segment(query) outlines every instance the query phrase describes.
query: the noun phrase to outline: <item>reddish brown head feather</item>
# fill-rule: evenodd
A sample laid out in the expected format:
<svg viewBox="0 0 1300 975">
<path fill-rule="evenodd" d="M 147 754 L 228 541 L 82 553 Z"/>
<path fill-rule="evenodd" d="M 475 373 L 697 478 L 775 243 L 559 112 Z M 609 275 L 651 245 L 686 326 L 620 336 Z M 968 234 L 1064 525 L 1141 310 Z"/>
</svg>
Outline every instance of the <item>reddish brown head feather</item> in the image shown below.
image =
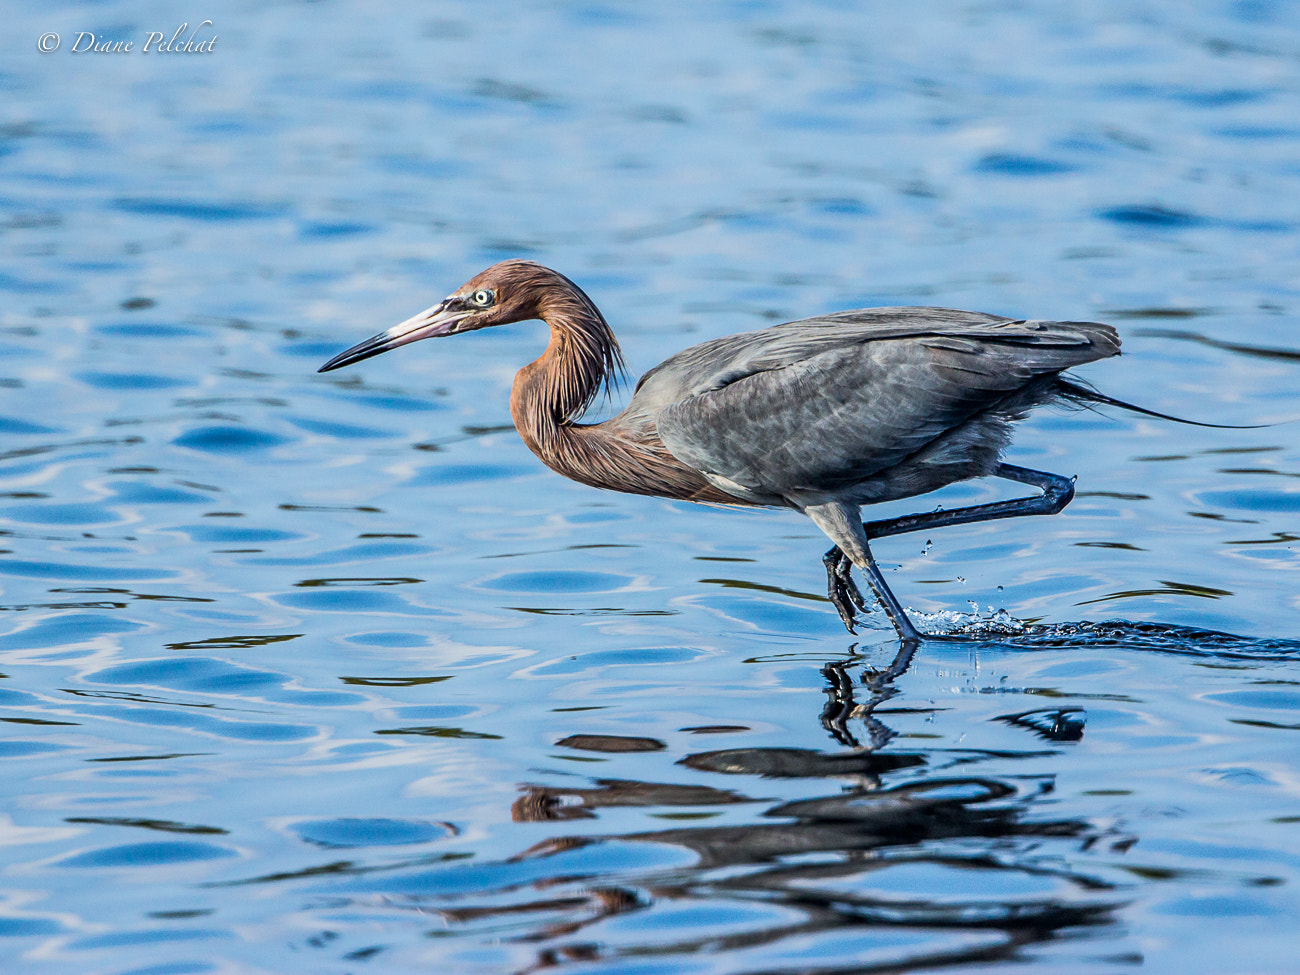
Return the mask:
<svg viewBox="0 0 1300 975">
<path fill-rule="evenodd" d="M 603 387 L 608 394 L 624 370 L 623 356 L 611 328 L 590 298 L 566 276 L 531 261 L 514 260 L 498 263 L 466 283 L 456 294 L 469 295 L 481 288 L 496 292 L 494 307 L 475 315 L 471 328 L 539 318 L 550 326 L 551 340 L 542 356 L 519 371 L 513 386 L 510 405 L 515 425 L 528 447 L 553 470 L 582 483 L 624 492 L 723 503 L 742 503 L 713 487 L 699 472 L 683 464 L 665 448 L 652 423 L 630 426 L 619 418 L 592 426 L 576 423 Z"/>
<path fill-rule="evenodd" d="M 486 269 L 459 289 L 457 294 L 470 294 L 485 288 L 497 294 L 493 307 L 474 316 L 473 327 L 483 327 L 536 318 L 544 319 L 552 329 L 551 343 L 540 361 L 546 381 L 546 402 L 562 423 L 578 420 L 603 387 L 608 396 L 623 374 L 624 360 L 616 338 L 595 304 L 578 286 L 562 274 L 532 261 L 508 260 Z"/>
</svg>

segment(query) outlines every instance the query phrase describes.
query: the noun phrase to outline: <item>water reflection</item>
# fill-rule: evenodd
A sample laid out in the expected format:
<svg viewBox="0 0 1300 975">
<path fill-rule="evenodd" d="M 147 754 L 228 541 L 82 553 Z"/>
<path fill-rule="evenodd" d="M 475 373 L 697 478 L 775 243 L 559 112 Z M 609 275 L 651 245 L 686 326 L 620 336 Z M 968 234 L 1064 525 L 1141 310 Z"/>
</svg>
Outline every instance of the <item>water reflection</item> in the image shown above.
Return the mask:
<svg viewBox="0 0 1300 975">
<path fill-rule="evenodd" d="M 1063 742 L 1079 741 L 1083 735 L 1086 715 L 1084 709 L 1076 707 L 1065 707 L 1061 708 L 1038 709 L 1017 714 L 1000 716 L 999 720 L 1011 725 L 1026 728 L 1045 740 Z"/>
<path fill-rule="evenodd" d="M 913 659 L 906 647 L 886 669 L 872 670 L 857 655 L 824 665 L 826 706 L 816 718 L 840 750 L 747 747 L 689 753 L 677 765 L 742 782 L 709 784 L 597 779 L 590 785 L 524 785 L 510 809 L 515 823 L 592 823 L 619 809 L 640 808 L 680 825 L 649 831 L 563 833 L 546 838 L 506 861 L 498 882 L 492 865 L 482 864 L 478 881 L 426 881 L 423 894 L 400 882 L 401 900 L 414 910 L 433 911 L 459 928 L 507 934 L 518 943 L 539 945 L 527 972 L 578 961 L 596 963 L 728 952 L 731 970 L 762 969 L 788 952 L 806 972 L 897 971 L 1014 959 L 1023 948 L 1114 923 L 1122 901 L 1114 883 L 1072 865 L 1070 852 L 1108 843 L 1125 850 L 1134 838 L 1051 812 L 1053 778 L 954 774 L 953 765 L 968 767 L 988 757 L 977 750 L 891 750 L 897 736 L 880 713 Z M 1082 708 L 1061 708 L 1005 716 L 1005 721 L 1049 742 L 1073 742 L 1082 735 Z M 633 751 L 665 747 L 652 739 L 572 735 L 559 744 L 603 751 Z M 802 798 L 775 799 L 763 794 L 762 780 L 823 781 Z M 647 860 L 626 851 L 645 844 L 689 853 L 689 867 L 659 852 Z"/>
<path fill-rule="evenodd" d="M 1244 356 L 1278 360 L 1289 362 L 1300 362 L 1300 349 L 1285 347 L 1271 347 L 1223 341 L 1195 332 L 1187 330 L 1157 329 L 1143 329 L 1136 332 L 1139 336 L 1190 342 Z"/>
<path fill-rule="evenodd" d="M 1120 912 L 1132 897 L 1132 879 L 1159 876 L 1159 865 L 1121 862 L 1140 837 L 1120 821 L 1061 813 L 1056 774 L 1069 768 L 1088 721 L 1086 708 L 1068 702 L 995 714 L 989 719 L 1023 735 L 1027 748 L 966 748 L 946 740 L 923 746 L 890 725 L 944 709 L 924 700 L 905 700 L 915 655 L 905 646 L 887 666 L 876 667 L 857 653 L 821 665 L 824 706 L 810 714 L 830 743 L 828 748 L 752 746 L 690 751 L 674 762 L 695 780 L 643 779 L 624 774 L 578 782 L 524 783 L 509 809 L 518 827 L 558 827 L 513 857 L 460 863 L 429 856 L 380 867 L 336 863 L 320 870 L 368 878 L 330 887 L 359 907 L 381 895 L 386 908 L 440 916 L 451 934 L 498 938 L 521 949 L 512 970 L 525 973 L 580 962 L 599 970 L 635 963 L 675 968 L 702 954 L 726 954 L 729 970 L 830 972 L 913 971 L 943 965 L 1023 961 L 1027 952 L 1120 928 Z M 1300 659 L 1300 644 L 1155 623 L 1109 622 L 1025 626 L 1017 633 L 926 641 L 932 657 L 945 645 L 976 653 L 1118 647 L 1237 660 Z M 649 736 L 572 733 L 555 742 L 561 748 L 627 756 L 663 752 L 669 743 Z M 1264 689 L 1213 698 L 1221 707 L 1294 708 L 1292 687 Z M 745 733 L 747 726 L 696 726 L 684 732 Z M 1099 707 L 1131 698 L 1097 695 Z M 663 828 L 644 829 L 646 818 L 665 822 Z M 632 812 L 634 828 L 619 828 Z"/>
</svg>

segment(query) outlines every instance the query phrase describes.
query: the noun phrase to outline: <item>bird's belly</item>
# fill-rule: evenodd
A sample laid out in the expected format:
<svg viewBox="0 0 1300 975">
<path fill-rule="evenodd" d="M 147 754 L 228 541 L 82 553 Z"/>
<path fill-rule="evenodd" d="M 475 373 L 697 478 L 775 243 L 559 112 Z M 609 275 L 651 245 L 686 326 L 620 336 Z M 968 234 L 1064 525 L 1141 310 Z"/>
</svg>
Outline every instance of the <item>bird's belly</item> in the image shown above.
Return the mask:
<svg viewBox="0 0 1300 975">
<path fill-rule="evenodd" d="M 758 505 L 771 506 L 787 506 L 792 503 L 782 496 L 764 492 L 747 487 L 722 475 L 702 472 L 704 477 L 715 487 L 738 500 Z"/>
<path fill-rule="evenodd" d="M 1010 438 L 1011 428 L 1007 416 L 990 411 L 975 416 L 944 434 L 901 462 L 858 479 L 845 479 L 836 484 L 827 483 L 797 487 L 784 492 L 789 502 L 801 508 L 835 501 L 859 505 L 880 503 L 923 495 L 959 481 L 988 475 L 995 469 Z"/>
</svg>

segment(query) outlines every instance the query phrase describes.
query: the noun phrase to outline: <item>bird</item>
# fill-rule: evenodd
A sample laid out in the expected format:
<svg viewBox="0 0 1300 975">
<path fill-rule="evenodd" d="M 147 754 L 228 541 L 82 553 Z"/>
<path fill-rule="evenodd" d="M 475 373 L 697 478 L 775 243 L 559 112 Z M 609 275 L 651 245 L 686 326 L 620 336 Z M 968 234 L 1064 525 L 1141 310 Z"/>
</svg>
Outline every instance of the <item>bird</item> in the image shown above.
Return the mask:
<svg viewBox="0 0 1300 975">
<path fill-rule="evenodd" d="M 544 354 L 517 371 L 510 397 L 511 416 L 524 443 L 544 464 L 565 477 L 596 488 L 718 505 L 794 508 L 810 518 L 834 544 L 823 556 L 829 598 L 850 634 L 868 604 L 851 576 L 859 568 L 905 646 L 914 647 L 923 638 L 882 576 L 869 541 L 889 535 L 993 519 L 1059 513 L 1074 497 L 1074 478 L 1008 464 L 1001 459 L 1015 423 L 1041 404 L 1110 405 L 1177 420 L 1106 396 L 1063 371 L 1121 353 L 1116 328 L 1103 323 L 1012 319 L 992 314 L 929 306 L 869 308 L 835 312 L 705 341 L 670 357 L 640 377 L 624 410 L 600 423 L 579 422 L 603 389 L 610 396 L 626 366 L 618 341 L 596 304 L 568 277 L 537 262 L 515 259 L 494 264 L 426 310 L 336 355 L 318 369 L 325 373 L 413 343 L 536 318 L 550 327 Z M 1038 495 L 863 523 L 860 507 L 923 495 L 956 482 L 988 475 L 1038 488 Z"/>
</svg>

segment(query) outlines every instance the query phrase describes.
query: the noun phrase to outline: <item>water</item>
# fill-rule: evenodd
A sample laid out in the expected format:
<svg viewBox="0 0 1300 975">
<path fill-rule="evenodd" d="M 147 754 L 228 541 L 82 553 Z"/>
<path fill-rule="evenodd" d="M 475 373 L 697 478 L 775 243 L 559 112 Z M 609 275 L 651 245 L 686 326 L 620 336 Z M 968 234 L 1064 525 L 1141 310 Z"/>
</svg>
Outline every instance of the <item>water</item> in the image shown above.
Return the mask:
<svg viewBox="0 0 1300 975">
<path fill-rule="evenodd" d="M 115 3 L 8 12 L 0 116 L 0 721 L 4 776 L 0 940 L 6 970 L 50 972 L 722 972 L 920 970 L 1267 972 L 1292 970 L 1300 900 L 1300 641 L 1296 636 L 1300 471 L 1295 425 L 1224 432 L 1140 418 L 1040 412 L 1022 425 L 1009 461 L 1079 476 L 1077 500 L 1059 517 L 961 527 L 879 543 L 897 593 L 925 628 L 955 635 L 925 643 L 903 674 L 880 612 L 850 638 L 823 597 L 822 536 L 798 515 L 719 510 L 595 492 L 545 471 L 507 426 L 509 380 L 545 343 L 541 326 L 526 323 L 410 348 L 326 377 L 314 369 L 337 351 L 423 308 L 495 259 L 533 256 L 576 278 L 609 314 L 637 373 L 691 342 L 807 314 L 872 304 L 927 303 L 1118 324 L 1127 356 L 1080 370 L 1109 394 L 1218 423 L 1260 423 L 1297 416 L 1300 22 L 1287 4 L 938 5 L 446 4 L 378 13 L 362 4 L 244 5 L 219 13 L 211 55 L 142 55 L 143 38 L 181 25 L 166 4 Z M 130 54 L 69 54 L 78 30 L 138 44 Z M 949 506 L 1009 496 L 976 482 L 924 501 Z M 35 50 L 47 31 L 62 34 L 58 53 Z"/>
</svg>

